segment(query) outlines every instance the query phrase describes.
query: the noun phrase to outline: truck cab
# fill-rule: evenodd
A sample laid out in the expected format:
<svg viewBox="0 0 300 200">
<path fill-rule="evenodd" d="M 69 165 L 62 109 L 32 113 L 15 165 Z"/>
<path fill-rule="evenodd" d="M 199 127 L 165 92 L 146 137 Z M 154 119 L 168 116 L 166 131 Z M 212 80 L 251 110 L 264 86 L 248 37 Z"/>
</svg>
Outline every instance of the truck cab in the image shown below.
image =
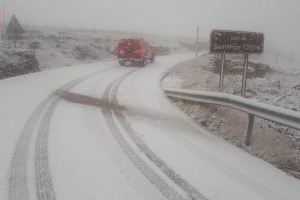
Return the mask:
<svg viewBox="0 0 300 200">
<path fill-rule="evenodd" d="M 155 53 L 153 48 L 146 42 L 142 39 L 124 39 L 120 40 L 116 49 L 115 48 L 115 52 L 118 58 L 120 65 L 124 66 L 127 62 L 133 63 L 135 64 L 139 64 L 143 66 L 147 65 L 148 61 L 149 62 L 153 63 L 155 60 Z"/>
</svg>

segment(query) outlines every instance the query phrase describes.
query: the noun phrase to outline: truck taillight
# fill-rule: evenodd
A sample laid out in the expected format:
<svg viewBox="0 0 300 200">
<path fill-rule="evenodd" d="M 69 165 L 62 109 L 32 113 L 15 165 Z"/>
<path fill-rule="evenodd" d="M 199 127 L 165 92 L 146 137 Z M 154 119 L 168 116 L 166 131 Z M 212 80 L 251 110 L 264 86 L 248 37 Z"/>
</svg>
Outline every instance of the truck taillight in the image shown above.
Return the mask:
<svg viewBox="0 0 300 200">
<path fill-rule="evenodd" d="M 144 54 L 144 50 L 142 49 L 138 50 L 136 50 L 135 49 L 134 54 L 143 56 Z"/>
<path fill-rule="evenodd" d="M 145 50 L 143 49 L 140 50 L 140 55 L 144 55 L 145 54 Z"/>
<path fill-rule="evenodd" d="M 125 53 L 123 49 L 120 49 L 119 52 L 121 55 L 125 55 L 123 54 Z"/>
</svg>

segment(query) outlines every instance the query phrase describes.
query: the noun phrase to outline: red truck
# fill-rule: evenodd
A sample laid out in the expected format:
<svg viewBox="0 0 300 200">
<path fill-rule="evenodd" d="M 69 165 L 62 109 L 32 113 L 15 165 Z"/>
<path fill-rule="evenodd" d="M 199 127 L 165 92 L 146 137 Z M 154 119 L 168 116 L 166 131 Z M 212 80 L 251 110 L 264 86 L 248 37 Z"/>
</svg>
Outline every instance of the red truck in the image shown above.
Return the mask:
<svg viewBox="0 0 300 200">
<path fill-rule="evenodd" d="M 141 65 L 144 66 L 149 62 L 153 63 L 155 60 L 155 52 L 153 48 L 146 42 L 142 39 L 124 39 L 120 40 L 116 49 L 115 48 L 115 52 L 119 60 L 120 65 L 123 66 L 128 62 Z"/>
</svg>

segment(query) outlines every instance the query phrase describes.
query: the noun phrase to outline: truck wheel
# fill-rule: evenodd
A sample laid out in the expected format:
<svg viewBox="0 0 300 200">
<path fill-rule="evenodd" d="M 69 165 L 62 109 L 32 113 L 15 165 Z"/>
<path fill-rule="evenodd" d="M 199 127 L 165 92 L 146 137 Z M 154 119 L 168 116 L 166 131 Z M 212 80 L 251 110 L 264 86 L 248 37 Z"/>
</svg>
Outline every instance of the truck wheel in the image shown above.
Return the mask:
<svg viewBox="0 0 300 200">
<path fill-rule="evenodd" d="M 121 66 L 125 66 L 125 61 L 120 60 L 119 63 Z"/>
<path fill-rule="evenodd" d="M 154 57 L 150 59 L 150 62 L 153 63 L 155 62 L 155 58 Z"/>
<path fill-rule="evenodd" d="M 142 60 L 144 61 L 141 61 L 140 65 L 142 66 L 146 66 L 147 64 L 147 60 Z"/>
</svg>

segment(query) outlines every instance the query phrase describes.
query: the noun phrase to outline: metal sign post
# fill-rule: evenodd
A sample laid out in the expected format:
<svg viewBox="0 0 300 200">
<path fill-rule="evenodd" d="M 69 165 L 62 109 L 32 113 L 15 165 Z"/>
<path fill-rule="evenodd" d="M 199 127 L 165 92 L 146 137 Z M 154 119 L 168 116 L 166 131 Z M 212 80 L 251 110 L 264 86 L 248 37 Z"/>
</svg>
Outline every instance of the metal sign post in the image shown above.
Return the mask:
<svg viewBox="0 0 300 200">
<path fill-rule="evenodd" d="M 4 0 L 1 1 L 1 0 L 0 1 L 0 14 L 1 20 L 0 18 L 1 23 L 0 21 L 1 24 L 0 27 L 1 25 L 0 30 L 1 28 L 0 33 L 0 41 L 2 42 L 4 32 L 5 20 L 5 6 L 4 2 L 5 4 Z"/>
<path fill-rule="evenodd" d="M 245 54 L 244 57 L 244 67 L 243 76 L 242 83 L 241 96 L 244 97 L 245 97 L 245 94 L 247 79 L 248 63 L 249 58 L 249 54 Z"/>
<path fill-rule="evenodd" d="M 224 74 L 224 70 L 225 54 L 244 54 L 244 66 L 242 84 L 241 94 L 244 98 L 245 96 L 246 85 L 248 66 L 248 62 L 249 54 L 258 54 L 263 53 L 264 47 L 264 34 L 255 32 L 234 31 L 218 30 L 212 30 L 210 37 L 210 53 L 217 54 L 222 54 L 222 63 L 220 75 L 219 90 L 220 92 L 223 91 Z"/>
<path fill-rule="evenodd" d="M 225 58 L 225 54 L 222 54 L 221 57 L 221 65 L 220 72 L 219 87 L 219 92 L 223 92 L 224 84 L 224 72 Z"/>
<path fill-rule="evenodd" d="M 199 42 L 199 26 L 197 26 L 197 34 L 196 47 L 196 57 L 198 56 L 198 52 L 199 48 L 198 50 Z"/>
<path fill-rule="evenodd" d="M 247 78 L 249 54 L 256 54 L 263 53 L 264 47 L 264 34 L 262 33 L 250 32 L 236 31 L 216 30 L 212 30 L 210 37 L 210 53 L 215 54 L 222 54 L 222 62 L 220 71 L 219 88 L 219 92 L 223 91 L 224 78 L 224 74 L 225 54 L 240 54 L 244 55 L 244 65 L 242 82 L 241 95 L 243 97 L 245 97 Z M 253 126 L 254 119 L 254 115 L 249 114 L 248 121 L 247 134 L 245 143 L 248 147 L 250 145 Z"/>
</svg>

